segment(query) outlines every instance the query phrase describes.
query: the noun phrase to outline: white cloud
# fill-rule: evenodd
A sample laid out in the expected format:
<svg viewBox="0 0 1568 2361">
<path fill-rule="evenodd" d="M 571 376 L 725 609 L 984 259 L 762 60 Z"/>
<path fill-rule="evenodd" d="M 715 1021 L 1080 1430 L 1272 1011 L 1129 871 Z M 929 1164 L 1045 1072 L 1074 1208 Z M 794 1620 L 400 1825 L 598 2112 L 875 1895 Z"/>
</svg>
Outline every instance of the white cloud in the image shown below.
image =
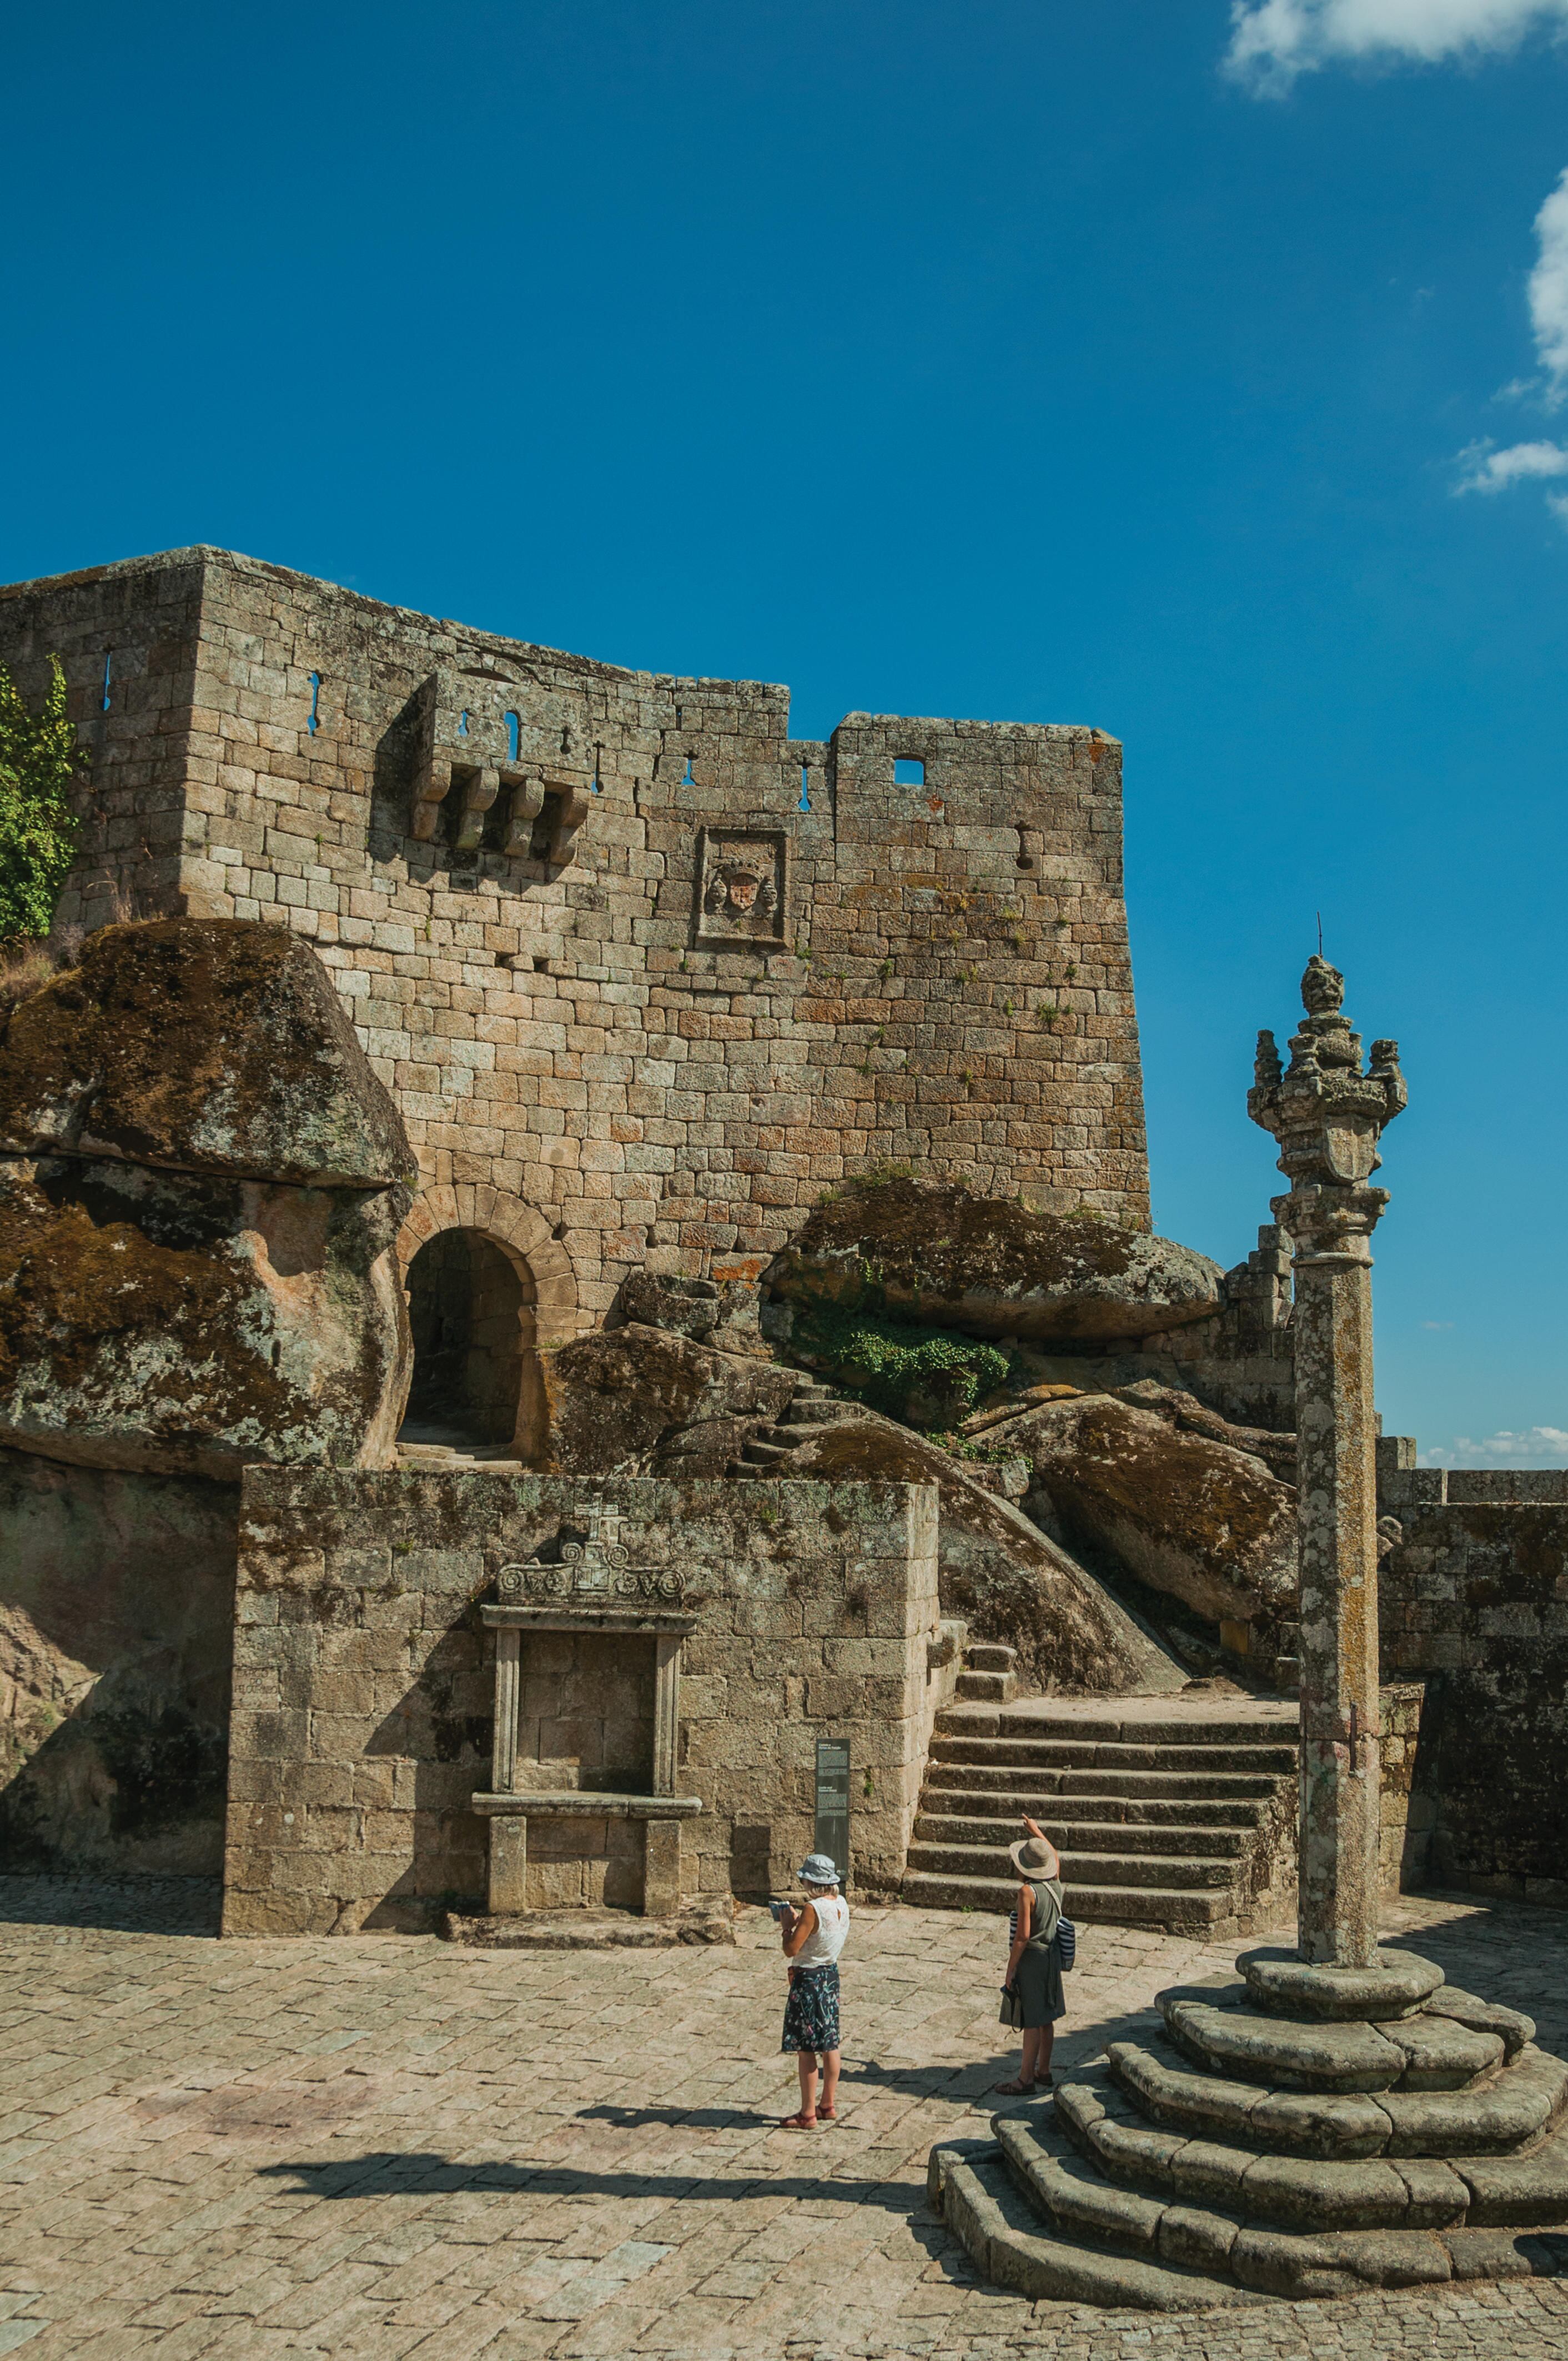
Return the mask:
<svg viewBox="0 0 1568 2361">
<path fill-rule="evenodd" d="M 1420 1465 L 1435 1467 L 1466 1467 L 1559 1468 L 1568 1466 L 1568 1431 L 1539 1424 L 1519 1432 L 1502 1430 L 1480 1441 L 1463 1436 L 1455 1437 L 1452 1448 L 1436 1447 L 1420 1455 Z"/>
<path fill-rule="evenodd" d="M 1455 1323 L 1452 1321 L 1428 1320 L 1422 1323 L 1423 1328 L 1429 1331 L 1443 1331 L 1452 1330 Z"/>
<path fill-rule="evenodd" d="M 1537 348 L 1548 376 L 1551 393 L 1559 403 L 1568 395 L 1568 173 L 1566 170 L 1537 214 L 1534 225 L 1538 241 L 1538 259 L 1530 274 L 1528 291 L 1531 324 Z"/>
<path fill-rule="evenodd" d="M 1233 33 L 1226 60 L 1228 70 L 1256 92 L 1277 93 L 1288 88 L 1297 75 L 1339 60 L 1387 63 L 1402 60 L 1431 64 L 1464 54 L 1511 49 L 1533 31 L 1568 27 L 1568 0 L 1232 0 Z"/>
<path fill-rule="evenodd" d="M 1556 478 L 1568 473 L 1568 449 L 1545 440 L 1516 445 L 1498 451 L 1484 442 L 1470 445 L 1457 456 L 1462 474 L 1455 491 L 1497 494 L 1523 480 Z"/>
</svg>

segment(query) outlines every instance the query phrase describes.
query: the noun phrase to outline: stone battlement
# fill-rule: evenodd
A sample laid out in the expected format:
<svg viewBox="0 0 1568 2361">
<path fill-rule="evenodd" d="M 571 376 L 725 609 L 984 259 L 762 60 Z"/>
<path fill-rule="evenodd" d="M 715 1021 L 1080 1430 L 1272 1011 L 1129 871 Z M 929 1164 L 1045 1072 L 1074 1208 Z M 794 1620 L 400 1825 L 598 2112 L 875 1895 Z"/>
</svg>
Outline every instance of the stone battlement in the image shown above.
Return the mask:
<svg viewBox="0 0 1568 2361">
<path fill-rule="evenodd" d="M 81 857 L 59 912 L 62 927 L 176 912 L 275 919 L 315 943 L 408 1126 L 427 1190 L 474 1190 L 530 1209 L 572 1265 L 576 1325 L 596 1324 L 629 1270 L 744 1277 L 774 1253 L 826 1185 L 890 1160 L 1146 1225 L 1148 1197 L 1139 1061 L 1122 883 L 1120 745 L 1098 730 L 850 714 L 826 741 L 792 740 L 784 687 L 633 672 L 422 616 L 230 553 L 197 547 L 0 590 L 0 659 L 35 698 L 57 653 L 93 759 Z"/>
</svg>

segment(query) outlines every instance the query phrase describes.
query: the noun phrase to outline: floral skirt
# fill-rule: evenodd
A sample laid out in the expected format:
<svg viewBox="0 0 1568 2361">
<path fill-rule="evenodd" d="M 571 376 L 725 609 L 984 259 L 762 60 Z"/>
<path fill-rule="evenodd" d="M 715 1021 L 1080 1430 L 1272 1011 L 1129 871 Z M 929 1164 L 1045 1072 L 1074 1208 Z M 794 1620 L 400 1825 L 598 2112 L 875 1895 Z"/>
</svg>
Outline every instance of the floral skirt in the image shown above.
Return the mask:
<svg viewBox="0 0 1568 2361">
<path fill-rule="evenodd" d="M 782 2052 L 830 2051 L 839 2048 L 839 1972 L 836 1962 L 793 1972 L 784 2015 L 781 2048 Z"/>
</svg>

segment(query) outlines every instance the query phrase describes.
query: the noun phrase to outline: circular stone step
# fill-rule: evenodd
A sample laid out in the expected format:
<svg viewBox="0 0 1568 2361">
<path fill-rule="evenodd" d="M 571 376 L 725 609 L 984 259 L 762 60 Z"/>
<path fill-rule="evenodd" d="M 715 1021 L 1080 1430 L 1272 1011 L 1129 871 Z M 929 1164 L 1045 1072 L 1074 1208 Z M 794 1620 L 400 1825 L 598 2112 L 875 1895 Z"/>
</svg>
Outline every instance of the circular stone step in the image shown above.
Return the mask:
<svg viewBox="0 0 1568 2361">
<path fill-rule="evenodd" d="M 1262 1947 L 1242 1954 L 1237 1961 L 1252 1996 L 1264 2009 L 1329 2020 L 1386 2021 L 1415 2011 L 1443 1983 L 1443 1971 L 1431 1962 L 1408 1953 L 1384 1953 L 1376 1967 L 1344 1968 L 1308 1963 L 1292 1952 Z"/>
<path fill-rule="evenodd" d="M 1321 2091 L 1378 2092 L 1394 2088 L 1409 2063 L 1404 2050 L 1372 2026 L 1359 2021 L 1298 2021 L 1174 1994 L 1163 1996 L 1160 2004 L 1172 2040 L 1201 2068 L 1277 2087 Z"/>
</svg>

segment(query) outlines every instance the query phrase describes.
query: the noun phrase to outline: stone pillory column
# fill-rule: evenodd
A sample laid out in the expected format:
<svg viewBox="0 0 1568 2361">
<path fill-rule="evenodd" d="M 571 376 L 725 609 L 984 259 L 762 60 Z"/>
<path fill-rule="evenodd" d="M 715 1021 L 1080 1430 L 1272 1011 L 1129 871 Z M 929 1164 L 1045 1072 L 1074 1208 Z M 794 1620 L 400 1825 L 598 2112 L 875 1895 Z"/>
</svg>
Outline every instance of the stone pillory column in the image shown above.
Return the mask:
<svg viewBox="0 0 1568 2361">
<path fill-rule="evenodd" d="M 1283 1071 L 1272 1032 L 1260 1032 L 1248 1114 L 1277 1138 L 1289 1189 L 1271 1208 L 1295 1245 L 1294 1336 L 1299 1470 L 1300 1777 L 1299 1949 L 1303 1960 L 1356 1969 L 1376 1961 L 1380 1821 L 1375 1439 L 1369 1239 L 1388 1192 L 1365 1184 L 1377 1165 L 1380 1131 L 1408 1103 L 1395 1041 L 1375 1040 L 1366 1074 L 1361 1072 L 1361 1041 L 1343 1015 L 1343 978 L 1320 956 L 1312 957 L 1301 983 L 1306 1014 Z"/>
</svg>

